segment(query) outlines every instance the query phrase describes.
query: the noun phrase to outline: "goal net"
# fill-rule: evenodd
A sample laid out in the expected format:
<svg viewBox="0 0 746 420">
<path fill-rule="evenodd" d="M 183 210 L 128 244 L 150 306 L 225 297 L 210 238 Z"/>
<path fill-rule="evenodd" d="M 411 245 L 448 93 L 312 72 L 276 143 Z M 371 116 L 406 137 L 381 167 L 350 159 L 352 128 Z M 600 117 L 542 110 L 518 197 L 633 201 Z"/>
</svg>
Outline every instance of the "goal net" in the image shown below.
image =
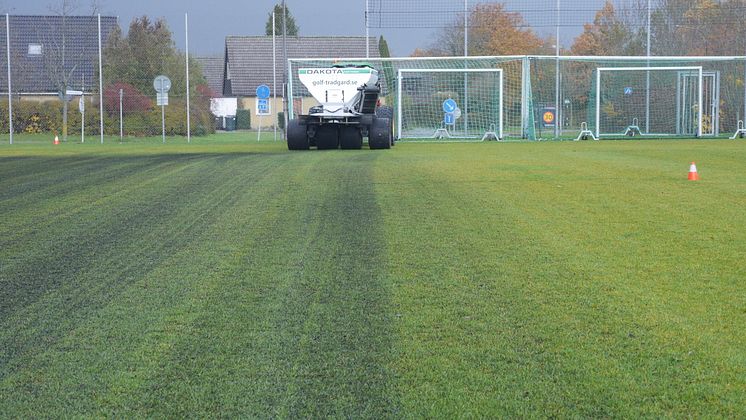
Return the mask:
<svg viewBox="0 0 746 420">
<path fill-rule="evenodd" d="M 397 95 L 398 135 L 400 139 L 423 140 L 433 139 L 444 140 L 497 140 L 503 138 L 503 69 L 401 69 L 398 76 Z"/>
<path fill-rule="evenodd" d="M 596 69 L 595 92 L 595 125 L 597 137 L 630 136 L 643 136 L 647 135 L 656 137 L 675 136 L 702 136 L 703 112 L 703 70 L 701 66 L 688 66 L 666 67 L 600 67 Z"/>
<path fill-rule="evenodd" d="M 479 141 L 483 139 L 505 138 L 522 139 L 524 117 L 530 110 L 522 95 L 527 94 L 524 84 L 526 77 L 525 57 L 510 57 L 423 57 L 399 58 L 293 59 L 289 60 L 291 77 L 288 87 L 291 99 L 288 104 L 290 117 L 307 112 L 310 107 L 317 105 L 295 74 L 299 68 L 328 67 L 339 63 L 363 61 L 378 69 L 382 91 L 380 98 L 382 105 L 391 107 L 394 115 L 394 135 L 401 141 L 421 141 L 437 139 L 441 141 Z"/>
</svg>

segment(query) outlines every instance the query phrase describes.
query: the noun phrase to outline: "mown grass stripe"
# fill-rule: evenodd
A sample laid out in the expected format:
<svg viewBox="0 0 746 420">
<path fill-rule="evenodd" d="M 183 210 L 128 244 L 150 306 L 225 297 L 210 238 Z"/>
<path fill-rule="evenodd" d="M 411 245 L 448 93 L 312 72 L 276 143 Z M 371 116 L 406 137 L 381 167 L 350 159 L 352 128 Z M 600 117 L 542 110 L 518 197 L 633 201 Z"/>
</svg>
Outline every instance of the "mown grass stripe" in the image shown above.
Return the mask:
<svg viewBox="0 0 746 420">
<path fill-rule="evenodd" d="M 4 346 L 2 359 L 7 368 L 19 365 L 9 361 L 39 346 L 52 344 L 77 323 L 113 298 L 124 288 L 158 265 L 163 257 L 190 240 L 190 236 L 205 228 L 200 219 L 207 207 L 180 206 L 178 200 L 183 198 L 181 185 L 188 185 L 189 190 L 202 190 L 216 199 L 201 202 L 202 206 L 220 209 L 220 205 L 233 197 L 220 189 L 214 189 L 224 174 L 216 171 L 206 174 L 203 169 L 210 168 L 210 157 L 207 161 L 208 165 L 192 163 L 173 172 L 166 172 L 152 181 L 150 194 L 146 188 L 138 190 L 139 198 L 127 197 L 127 206 L 117 200 L 109 201 L 109 206 L 103 205 L 93 215 L 94 224 L 78 224 L 83 230 L 68 231 L 59 243 L 40 247 L 40 252 L 27 252 L 16 257 L 15 264 L 3 266 L 2 275 L 4 279 L 3 298 L 3 337 L 13 337 L 13 345 Z M 71 228 L 63 223 L 60 229 Z M 69 253 L 74 253 L 77 258 L 71 258 Z"/>
<path fill-rule="evenodd" d="M 632 168 L 631 184 L 622 176 L 629 168 L 608 168 L 599 173 L 593 157 L 575 156 L 534 179 L 518 180 L 517 175 L 529 173 L 540 156 L 516 155 L 502 147 L 500 155 L 488 155 L 462 166 L 457 154 L 442 160 L 443 154 L 431 151 L 426 161 L 392 162 L 392 167 L 407 167 L 408 172 L 392 184 L 383 184 L 378 188 L 392 208 L 402 209 L 401 219 L 389 219 L 389 235 L 404 253 L 393 266 L 399 292 L 394 301 L 406 309 L 399 329 L 404 356 L 397 370 L 404 371 L 403 399 L 405 410 L 425 416 L 468 409 L 477 416 L 485 413 L 610 416 L 664 415 L 691 413 L 687 400 L 708 400 L 707 410 L 731 416 L 743 401 L 734 387 L 710 388 L 699 385 L 718 381 L 703 372 L 721 375 L 726 364 L 718 357 L 689 354 L 693 347 L 708 355 L 718 354 L 717 346 L 693 344 L 694 332 L 669 319 L 634 318 L 647 310 L 636 293 L 653 288 L 653 294 L 642 301 L 664 314 L 687 317 L 687 311 L 654 291 L 658 287 L 625 275 L 629 256 L 651 265 L 657 264 L 632 246 L 621 249 L 605 224 L 610 218 L 627 221 L 650 217 L 653 224 L 636 230 L 655 232 L 656 224 L 666 220 L 667 214 L 656 209 L 653 184 L 637 182 L 638 178 L 661 176 L 641 164 Z M 708 269 L 687 263 L 686 236 L 672 235 L 680 243 L 667 250 L 676 258 L 662 271 L 673 274 L 690 270 L 690 288 L 673 287 L 689 294 Z M 727 250 L 711 260 L 712 267 L 721 267 L 718 288 L 726 286 L 743 267 L 734 253 Z M 669 186 L 678 193 L 663 200 L 673 209 L 688 204 L 677 195 L 689 193 L 685 182 Z M 745 241 L 712 226 L 701 227 L 726 243 Z M 604 202 L 611 190 L 619 191 L 624 204 Z M 742 346 L 731 333 L 722 346 L 734 350 Z M 442 238 L 418 246 L 410 238 Z M 728 383 L 738 382 L 738 368 L 731 367 Z M 672 344 L 670 328 L 683 340 Z M 688 321 L 694 323 L 707 312 L 699 312 Z M 655 374 L 667 378 L 661 387 Z M 671 384 L 681 394 L 669 394 Z M 680 272 L 675 261 L 685 262 Z M 578 219 L 585 228 L 578 231 Z M 728 207 L 717 213 L 727 215 Z M 718 316 L 716 323 L 728 322 Z M 694 254 L 690 261 L 700 261 Z"/>
</svg>

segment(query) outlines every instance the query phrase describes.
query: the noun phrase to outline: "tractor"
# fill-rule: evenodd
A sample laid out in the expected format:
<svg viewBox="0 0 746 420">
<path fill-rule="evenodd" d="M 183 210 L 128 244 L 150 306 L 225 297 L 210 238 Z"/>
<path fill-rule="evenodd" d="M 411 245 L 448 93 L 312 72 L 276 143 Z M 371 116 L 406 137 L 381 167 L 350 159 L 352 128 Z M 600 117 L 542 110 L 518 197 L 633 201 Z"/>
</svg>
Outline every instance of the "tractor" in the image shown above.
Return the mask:
<svg viewBox="0 0 746 420">
<path fill-rule="evenodd" d="M 314 146 L 319 150 L 340 149 L 361 149 L 363 145 L 363 138 L 367 136 L 369 149 L 388 149 L 394 145 L 393 132 L 393 109 L 380 104 L 381 89 L 378 71 L 367 64 L 347 64 L 321 68 L 302 68 L 297 71 L 301 82 L 320 105 L 311 107 L 308 114 L 299 116 L 289 121 L 287 128 L 287 145 L 290 150 L 307 150 Z"/>
</svg>

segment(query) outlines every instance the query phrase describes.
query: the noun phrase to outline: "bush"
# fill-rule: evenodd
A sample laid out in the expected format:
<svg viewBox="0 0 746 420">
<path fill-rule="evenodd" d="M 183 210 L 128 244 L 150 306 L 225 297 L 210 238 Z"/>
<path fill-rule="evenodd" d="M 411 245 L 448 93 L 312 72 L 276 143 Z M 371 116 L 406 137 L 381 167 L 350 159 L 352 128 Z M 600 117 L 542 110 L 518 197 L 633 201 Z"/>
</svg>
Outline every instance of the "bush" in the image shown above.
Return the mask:
<svg viewBox="0 0 746 420">
<path fill-rule="evenodd" d="M 277 113 L 277 124 L 279 129 L 284 131 L 285 129 L 285 116 L 284 111 L 281 111 Z"/>
<path fill-rule="evenodd" d="M 15 133 L 62 133 L 62 102 L 58 100 L 39 102 L 13 100 L 13 124 Z M 123 128 L 125 136 L 155 136 L 161 134 L 161 111 L 159 106 L 148 110 L 133 112 L 125 111 L 123 118 Z M 191 119 L 192 135 L 201 137 L 215 132 L 209 110 L 209 103 L 197 98 L 192 102 Z M 166 109 L 166 135 L 186 135 L 186 101 L 180 98 L 172 100 L 170 105 Z M 98 105 L 86 96 L 85 134 L 95 135 L 100 134 L 100 117 Z M 81 115 L 78 109 L 78 98 L 70 102 L 68 110 L 68 132 L 70 136 L 80 134 Z M 116 115 L 104 117 L 104 134 L 119 136 L 119 116 L 117 111 Z M 8 103 L 0 100 L 0 130 L 8 132 Z M 117 108 L 118 106 L 118 89 L 117 91 Z"/>
<path fill-rule="evenodd" d="M 236 125 L 236 129 L 241 130 L 247 130 L 251 129 L 251 114 L 250 110 L 242 109 L 238 109 L 236 117 L 237 118 Z"/>
<path fill-rule="evenodd" d="M 109 115 L 118 117 L 119 113 L 119 92 L 121 88 L 123 93 L 122 98 L 122 108 L 124 113 L 135 112 L 143 112 L 153 109 L 153 101 L 148 97 L 143 94 L 130 84 L 117 82 L 104 88 L 104 109 Z"/>
</svg>

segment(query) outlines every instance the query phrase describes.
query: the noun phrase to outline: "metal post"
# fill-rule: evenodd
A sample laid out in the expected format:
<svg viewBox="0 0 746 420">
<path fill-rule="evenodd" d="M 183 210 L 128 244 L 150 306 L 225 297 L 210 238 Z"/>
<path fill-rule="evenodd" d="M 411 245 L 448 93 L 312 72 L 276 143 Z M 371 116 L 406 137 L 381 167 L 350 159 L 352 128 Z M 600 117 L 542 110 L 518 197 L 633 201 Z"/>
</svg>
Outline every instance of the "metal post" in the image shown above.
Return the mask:
<svg viewBox="0 0 746 420">
<path fill-rule="evenodd" d="M 366 59 L 369 59 L 370 55 L 369 34 L 369 0 L 366 0 L 365 7 L 365 14 L 364 18 L 365 24 L 365 34 L 366 54 Z"/>
<path fill-rule="evenodd" d="M 464 72 L 464 110 L 463 114 L 464 120 L 464 137 L 468 137 L 468 114 L 469 116 L 468 107 L 468 72 Z M 468 60 L 465 58 L 468 57 L 468 0 L 464 0 L 464 55 L 465 59 L 464 64 L 464 69 L 468 68 Z"/>
<path fill-rule="evenodd" d="M 699 71 L 698 76 L 699 83 L 698 96 L 698 132 L 697 137 L 701 138 L 703 134 L 703 126 L 702 128 L 703 120 L 703 70 L 701 66 L 698 71 Z"/>
<path fill-rule="evenodd" d="M 504 121 L 503 117 L 504 113 L 503 111 L 504 101 L 504 92 L 503 88 L 504 84 L 503 72 L 502 69 L 499 73 L 499 84 L 500 88 L 499 97 L 499 122 L 498 137 L 498 141 L 502 140 L 504 136 L 503 131 L 503 127 Z"/>
<path fill-rule="evenodd" d="M 276 87 L 277 83 L 276 70 L 277 72 L 276 55 L 276 15 L 273 8 L 272 21 L 272 34 L 273 56 L 273 100 L 272 109 L 276 110 L 277 91 Z M 277 118 L 275 114 L 273 125 L 274 127 L 274 141 L 277 141 Z"/>
<path fill-rule="evenodd" d="M 164 85 L 164 80 L 162 77 L 160 80 L 161 89 L 160 89 L 162 97 L 161 103 L 162 117 L 162 141 L 165 145 L 165 94 L 166 96 Z"/>
<path fill-rule="evenodd" d="M 190 144 L 191 137 L 190 104 L 190 85 L 189 62 L 189 43 L 188 20 L 188 15 L 189 14 L 185 13 L 185 39 L 186 43 L 185 47 L 186 65 L 186 96 L 187 130 L 187 140 Z"/>
<path fill-rule="evenodd" d="M 13 130 L 14 132 L 13 123 L 12 98 L 11 68 L 10 53 L 10 35 L 9 14 L 6 14 L 6 41 L 7 63 L 8 85 L 8 94 L 9 116 L 9 134 L 10 144 L 13 145 Z"/>
<path fill-rule="evenodd" d="M 124 142 L 123 141 L 123 89 L 119 89 L 119 102 L 120 130 L 120 143 Z"/>
<path fill-rule="evenodd" d="M 101 29 L 101 16 L 102 15 L 98 14 L 98 43 L 99 65 L 99 98 L 100 120 L 100 141 L 102 145 L 104 142 L 104 126 L 103 97 L 103 84 L 102 61 L 102 52 Z"/>
<path fill-rule="evenodd" d="M 397 118 L 398 126 L 397 135 L 397 139 L 400 140 L 402 139 L 403 118 L 402 101 L 402 72 L 399 68 L 397 78 Z"/>
<path fill-rule="evenodd" d="M 293 77 L 290 73 L 290 67 L 287 55 L 287 9 L 285 0 L 282 1 L 283 15 L 283 60 L 285 69 L 283 73 L 283 104 L 285 133 L 287 133 L 290 106 L 288 102 L 290 94 L 288 91 L 288 78 Z"/>
<path fill-rule="evenodd" d="M 85 76 L 83 73 L 82 80 L 81 95 L 79 107 L 81 112 L 81 143 L 84 143 L 85 139 L 85 82 Z"/>
<path fill-rule="evenodd" d="M 648 0 L 647 5 L 647 45 L 646 50 L 647 60 L 647 66 L 650 67 L 651 47 L 651 0 Z M 650 71 L 646 71 L 646 116 L 645 129 L 647 135 L 650 131 Z"/>
<path fill-rule="evenodd" d="M 561 119 L 560 112 L 561 107 L 559 103 L 560 91 L 560 64 L 559 60 L 560 52 L 560 31 L 559 27 L 560 19 L 560 0 L 556 0 L 556 37 L 555 41 L 556 63 L 555 92 L 555 119 L 554 123 L 555 139 L 559 138 L 560 133 L 559 129 Z"/>
<path fill-rule="evenodd" d="M 596 72 L 596 107 L 595 111 L 596 115 L 596 138 L 600 140 L 600 106 L 601 102 L 600 97 L 600 91 L 601 71 L 597 67 Z"/>
</svg>

